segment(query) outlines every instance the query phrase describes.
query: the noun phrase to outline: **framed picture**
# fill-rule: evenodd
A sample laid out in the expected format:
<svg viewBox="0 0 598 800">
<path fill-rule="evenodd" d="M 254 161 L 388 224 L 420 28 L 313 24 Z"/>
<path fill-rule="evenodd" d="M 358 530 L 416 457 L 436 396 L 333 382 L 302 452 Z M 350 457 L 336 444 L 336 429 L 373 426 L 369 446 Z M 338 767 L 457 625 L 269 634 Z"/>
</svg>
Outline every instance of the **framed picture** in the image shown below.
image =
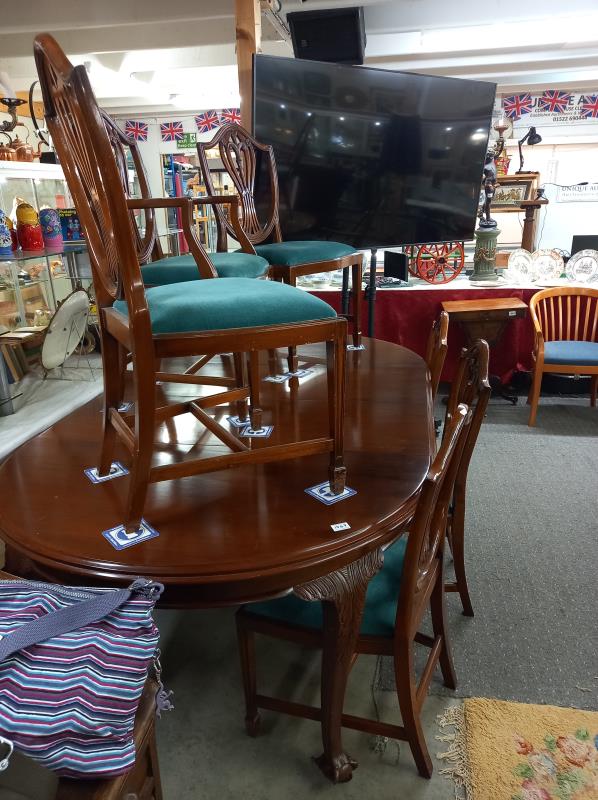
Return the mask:
<svg viewBox="0 0 598 800">
<path fill-rule="evenodd" d="M 517 179 L 507 180 L 503 178 L 496 187 L 494 196 L 492 202 L 492 209 L 504 211 L 509 210 L 518 211 L 522 201 L 531 199 L 533 180 L 521 180 Z"/>
</svg>

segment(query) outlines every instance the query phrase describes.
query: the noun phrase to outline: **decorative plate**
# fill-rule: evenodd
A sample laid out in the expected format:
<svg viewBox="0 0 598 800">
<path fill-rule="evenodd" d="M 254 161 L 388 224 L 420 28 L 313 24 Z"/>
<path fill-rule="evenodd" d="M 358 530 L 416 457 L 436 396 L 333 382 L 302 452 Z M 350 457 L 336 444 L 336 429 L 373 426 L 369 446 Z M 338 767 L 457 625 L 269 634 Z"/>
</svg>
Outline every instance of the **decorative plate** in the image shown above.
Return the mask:
<svg viewBox="0 0 598 800">
<path fill-rule="evenodd" d="M 566 274 L 568 279 L 573 282 L 590 283 L 598 281 L 598 251 L 591 249 L 586 249 L 578 252 L 570 258 L 566 265 Z"/>
<path fill-rule="evenodd" d="M 557 279 L 561 276 L 564 266 L 564 259 L 559 253 L 551 249 L 538 249 L 532 255 L 532 268 L 539 282 L 543 282 Z"/>
<path fill-rule="evenodd" d="M 535 274 L 532 267 L 532 254 L 527 250 L 522 248 L 518 248 L 509 255 L 507 273 L 506 277 L 517 283 L 533 282 L 535 279 Z"/>
</svg>

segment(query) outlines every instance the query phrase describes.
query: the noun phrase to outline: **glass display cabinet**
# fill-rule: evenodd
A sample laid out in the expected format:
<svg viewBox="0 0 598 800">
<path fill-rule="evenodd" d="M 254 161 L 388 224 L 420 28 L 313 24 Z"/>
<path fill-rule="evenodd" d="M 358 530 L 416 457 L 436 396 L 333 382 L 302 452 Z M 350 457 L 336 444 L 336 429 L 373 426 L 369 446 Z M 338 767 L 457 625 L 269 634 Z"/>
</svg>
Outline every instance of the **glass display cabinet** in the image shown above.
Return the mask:
<svg viewBox="0 0 598 800">
<path fill-rule="evenodd" d="M 17 250 L 10 256 L 0 256 L 0 332 L 26 326 L 45 326 L 60 302 L 75 289 L 81 287 L 91 292 L 92 284 L 90 264 L 84 240 L 65 242 L 62 247 L 32 252 Z M 29 203 L 38 211 L 45 206 L 57 209 L 73 208 L 73 203 L 60 165 L 22 162 L 0 162 L 0 208 L 10 217 L 16 202 L 23 200 Z"/>
</svg>

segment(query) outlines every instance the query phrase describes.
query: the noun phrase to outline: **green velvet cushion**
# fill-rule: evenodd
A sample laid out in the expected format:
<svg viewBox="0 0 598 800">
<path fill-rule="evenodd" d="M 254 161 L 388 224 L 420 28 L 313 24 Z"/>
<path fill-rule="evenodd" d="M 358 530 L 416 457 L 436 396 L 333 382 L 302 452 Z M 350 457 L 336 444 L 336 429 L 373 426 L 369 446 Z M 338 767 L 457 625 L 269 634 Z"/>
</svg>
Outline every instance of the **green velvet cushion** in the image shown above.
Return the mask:
<svg viewBox="0 0 598 800">
<path fill-rule="evenodd" d="M 403 536 L 385 551 L 383 567 L 371 580 L 368 586 L 360 633 L 366 635 L 392 636 L 394 631 L 397 606 L 407 540 L 407 536 Z M 272 619 L 314 629 L 320 629 L 323 623 L 322 612 L 322 603 L 302 600 L 292 593 L 279 599 L 248 605 L 246 609 L 252 613 Z"/>
<path fill-rule="evenodd" d="M 335 317 L 336 313 L 327 303 L 302 290 L 274 281 L 232 278 L 228 279 L 212 279 L 152 287 L 145 290 L 152 323 L 152 329 L 155 334 L 176 333 L 274 325 Z M 113 308 L 127 315 L 126 301 L 116 301 Z"/>
<path fill-rule="evenodd" d="M 255 247 L 257 254 L 265 258 L 271 265 L 290 266 L 295 266 L 331 260 L 356 253 L 356 249 L 346 244 L 330 241 L 289 241 L 285 242 L 260 245 Z"/>
<path fill-rule="evenodd" d="M 190 254 L 164 258 L 141 267 L 144 283 L 151 286 L 171 284 L 199 279 L 200 275 L 194 257 Z M 208 254 L 220 278 L 261 278 L 267 273 L 269 266 L 268 262 L 262 257 L 242 252 L 232 252 L 230 253 L 212 253 Z"/>
<path fill-rule="evenodd" d="M 598 366 L 598 343 L 582 341 L 550 341 L 545 343 L 544 356 L 544 362 L 548 364 L 557 365 Z"/>
</svg>

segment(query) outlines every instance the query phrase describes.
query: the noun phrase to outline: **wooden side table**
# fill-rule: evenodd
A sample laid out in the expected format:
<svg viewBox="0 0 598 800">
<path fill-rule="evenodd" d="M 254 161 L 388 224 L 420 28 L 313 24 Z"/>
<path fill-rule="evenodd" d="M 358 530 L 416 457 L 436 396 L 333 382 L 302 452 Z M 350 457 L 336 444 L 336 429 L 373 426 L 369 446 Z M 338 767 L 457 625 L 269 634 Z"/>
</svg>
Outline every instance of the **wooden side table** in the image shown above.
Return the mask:
<svg viewBox="0 0 598 800">
<path fill-rule="evenodd" d="M 487 299 L 455 301 L 442 301 L 442 308 L 449 314 L 450 318 L 458 323 L 462 328 L 469 344 L 479 338 L 485 339 L 491 348 L 498 343 L 506 327 L 512 319 L 526 317 L 528 307 L 523 301 L 517 298 L 491 298 Z M 490 381 L 493 391 L 497 393 L 515 405 L 518 401 L 517 396 L 506 392 L 498 375 L 490 375 Z"/>
</svg>

